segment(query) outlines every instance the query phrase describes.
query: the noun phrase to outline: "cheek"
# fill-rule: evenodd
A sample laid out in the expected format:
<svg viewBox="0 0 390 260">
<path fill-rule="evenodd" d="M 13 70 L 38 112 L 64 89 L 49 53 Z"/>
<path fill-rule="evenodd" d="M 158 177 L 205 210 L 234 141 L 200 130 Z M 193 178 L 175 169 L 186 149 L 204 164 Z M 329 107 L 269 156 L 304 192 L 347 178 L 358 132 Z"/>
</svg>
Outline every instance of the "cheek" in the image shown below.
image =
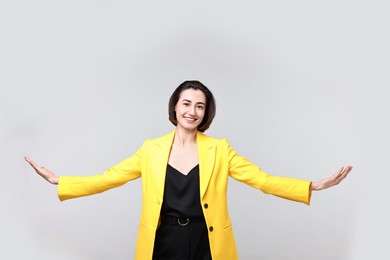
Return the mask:
<svg viewBox="0 0 390 260">
<path fill-rule="evenodd" d="M 179 109 L 178 108 L 177 104 L 174 109 L 174 113 L 177 114 Z"/>
<path fill-rule="evenodd" d="M 204 110 L 200 112 L 199 115 L 201 118 L 202 116 L 202 120 L 205 116 L 205 111 Z"/>
<path fill-rule="evenodd" d="M 179 107 L 181 106 L 176 106 L 174 112 L 177 120 L 179 117 L 179 116 L 183 114 L 183 108 Z"/>
</svg>

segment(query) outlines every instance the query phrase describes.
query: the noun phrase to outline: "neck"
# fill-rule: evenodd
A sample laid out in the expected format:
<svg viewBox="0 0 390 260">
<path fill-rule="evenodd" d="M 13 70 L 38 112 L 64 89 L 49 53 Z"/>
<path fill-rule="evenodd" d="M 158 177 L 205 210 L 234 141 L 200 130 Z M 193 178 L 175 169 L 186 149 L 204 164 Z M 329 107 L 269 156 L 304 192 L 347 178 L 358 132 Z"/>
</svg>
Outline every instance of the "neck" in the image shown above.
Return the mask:
<svg viewBox="0 0 390 260">
<path fill-rule="evenodd" d="M 187 130 L 177 127 L 176 130 L 174 140 L 174 144 L 181 145 L 196 144 L 196 140 L 197 130 Z"/>
</svg>

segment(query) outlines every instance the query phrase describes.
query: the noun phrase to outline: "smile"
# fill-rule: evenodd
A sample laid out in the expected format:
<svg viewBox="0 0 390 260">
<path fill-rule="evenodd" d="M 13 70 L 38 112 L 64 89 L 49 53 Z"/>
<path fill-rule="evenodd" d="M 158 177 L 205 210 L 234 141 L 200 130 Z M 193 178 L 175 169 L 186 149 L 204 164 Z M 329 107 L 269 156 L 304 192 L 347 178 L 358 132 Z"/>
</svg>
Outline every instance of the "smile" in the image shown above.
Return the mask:
<svg viewBox="0 0 390 260">
<path fill-rule="evenodd" d="M 183 118 L 187 121 L 193 122 L 197 120 L 198 119 L 185 117 Z"/>
</svg>

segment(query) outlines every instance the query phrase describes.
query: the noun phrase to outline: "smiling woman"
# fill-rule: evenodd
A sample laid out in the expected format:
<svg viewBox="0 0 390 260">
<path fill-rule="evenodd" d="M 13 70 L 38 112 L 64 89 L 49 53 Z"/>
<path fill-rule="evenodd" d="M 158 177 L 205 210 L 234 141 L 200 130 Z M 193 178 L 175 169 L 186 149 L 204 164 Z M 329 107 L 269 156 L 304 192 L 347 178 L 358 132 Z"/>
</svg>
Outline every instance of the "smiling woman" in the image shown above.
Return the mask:
<svg viewBox="0 0 390 260">
<path fill-rule="evenodd" d="M 211 124 L 215 116 L 216 112 L 216 106 L 214 97 L 210 90 L 205 86 L 201 82 L 192 80 L 193 81 L 186 81 L 179 85 L 173 93 L 169 101 L 169 106 L 168 110 L 169 116 L 169 120 L 177 127 L 177 110 L 179 107 L 181 105 L 190 109 L 192 104 L 195 109 L 193 113 L 197 112 L 198 116 L 202 113 L 202 120 L 198 120 L 198 124 L 197 127 L 198 131 L 203 132 L 207 130 Z M 187 118 L 192 118 L 189 114 Z M 203 116 L 205 118 L 203 121 Z"/>
<path fill-rule="evenodd" d="M 237 154 L 225 139 L 217 139 L 203 134 L 210 126 L 216 113 L 215 100 L 210 90 L 199 81 L 192 80 L 183 82 L 173 93 L 169 101 L 169 120 L 175 125 L 175 129 L 167 135 L 151 140 L 145 141 L 135 154 L 109 169 L 101 175 L 89 176 L 58 176 L 44 167 L 40 167 L 28 157 L 24 157 L 38 174 L 53 184 L 58 184 L 58 194 L 61 201 L 68 199 L 99 193 L 122 185 L 131 180 L 142 178 L 143 201 L 138 234 L 135 258 L 140 260 L 151 259 L 232 260 L 238 258 L 227 202 L 227 186 L 229 177 L 249 185 L 265 193 L 310 205 L 311 191 L 326 189 L 340 183 L 352 169 L 351 165 L 343 167 L 329 177 L 316 182 L 287 177 L 273 176 L 263 171 L 256 165 Z"/>
</svg>

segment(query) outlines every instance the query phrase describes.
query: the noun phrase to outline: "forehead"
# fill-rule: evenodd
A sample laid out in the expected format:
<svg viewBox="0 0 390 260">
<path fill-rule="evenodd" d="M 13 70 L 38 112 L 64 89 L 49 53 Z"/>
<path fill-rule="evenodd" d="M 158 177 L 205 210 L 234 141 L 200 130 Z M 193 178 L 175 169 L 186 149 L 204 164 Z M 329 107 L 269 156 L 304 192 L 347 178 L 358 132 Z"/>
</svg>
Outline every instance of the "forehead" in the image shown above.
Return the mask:
<svg viewBox="0 0 390 260">
<path fill-rule="evenodd" d="M 182 100 L 184 99 L 189 100 L 193 102 L 201 102 L 205 103 L 206 102 L 206 98 L 204 94 L 201 90 L 196 90 L 191 88 L 189 89 L 183 90 L 180 94 L 180 98 L 178 99 Z"/>
</svg>

